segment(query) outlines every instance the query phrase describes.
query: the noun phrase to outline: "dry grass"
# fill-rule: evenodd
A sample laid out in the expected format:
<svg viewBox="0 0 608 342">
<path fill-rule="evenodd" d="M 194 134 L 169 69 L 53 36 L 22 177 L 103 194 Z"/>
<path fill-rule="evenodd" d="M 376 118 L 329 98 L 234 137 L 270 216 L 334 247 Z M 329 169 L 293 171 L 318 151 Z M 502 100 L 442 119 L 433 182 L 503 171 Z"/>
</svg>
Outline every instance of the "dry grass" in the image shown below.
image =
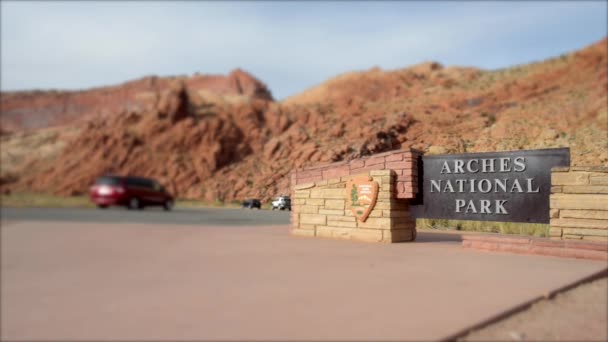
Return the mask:
<svg viewBox="0 0 608 342">
<path fill-rule="evenodd" d="M 511 234 L 542 237 L 549 237 L 549 224 L 539 224 L 512 222 L 477 221 L 452 220 L 442 219 L 417 219 L 416 224 L 418 228 L 441 229 L 484 232 L 490 233 Z"/>
<path fill-rule="evenodd" d="M 38 130 L 34 132 L 22 132 L 11 135 L 2 136 L 0 142 L 2 146 L 0 150 L 0 164 L 2 167 L 0 171 L 0 175 L 5 175 L 17 170 L 29 160 L 37 160 L 50 159 L 56 157 L 62 152 L 70 138 L 74 137 L 81 131 L 76 128 L 50 128 Z"/>
</svg>

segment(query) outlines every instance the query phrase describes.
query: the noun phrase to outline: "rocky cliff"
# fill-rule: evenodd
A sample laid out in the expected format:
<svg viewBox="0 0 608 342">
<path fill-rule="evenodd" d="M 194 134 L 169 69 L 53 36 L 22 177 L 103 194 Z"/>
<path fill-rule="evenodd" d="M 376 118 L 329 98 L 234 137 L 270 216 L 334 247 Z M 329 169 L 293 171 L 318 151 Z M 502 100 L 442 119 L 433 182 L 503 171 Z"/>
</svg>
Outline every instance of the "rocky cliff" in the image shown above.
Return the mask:
<svg viewBox="0 0 608 342">
<path fill-rule="evenodd" d="M 2 124 L 4 145 L 12 145 L 13 159 L 3 155 L 3 160 L 13 160 L 19 141 L 53 129 L 48 126 L 69 127 L 71 135 L 64 138 L 61 132 L 48 141 L 54 145 L 52 158 L 22 158 L 10 165 L 10 172 L 3 166 L 3 186 L 13 189 L 71 194 L 83 193 L 96 177 L 104 173 L 135 174 L 157 178 L 180 197 L 210 200 L 236 200 L 248 197 L 268 198 L 288 191 L 288 174 L 293 167 L 349 159 L 389 150 L 412 147 L 431 153 L 471 152 L 559 147 L 570 147 L 573 165 L 608 165 L 608 41 L 604 39 L 580 51 L 536 63 L 492 71 L 441 66 L 435 62 L 387 72 L 379 69 L 344 74 L 279 103 L 274 101 L 264 84 L 239 69 L 226 76 L 203 76 L 141 79 L 118 86 L 73 93 L 39 92 L 2 94 Z"/>
<path fill-rule="evenodd" d="M 226 76 L 216 75 L 197 75 L 190 77 L 170 77 L 164 78 L 153 76 L 132 81 L 119 85 L 80 91 L 43 91 L 9 92 L 2 93 L 0 122 L 4 132 L 19 131 L 29 131 L 49 127 L 77 124 L 94 119 L 104 119 L 122 112 L 142 112 L 151 111 L 156 109 L 163 94 L 173 88 L 178 84 L 182 84 L 191 97 L 211 101 L 215 101 L 219 99 L 234 101 L 251 98 L 273 101 L 272 95 L 265 85 L 244 71 L 237 69 Z"/>
</svg>

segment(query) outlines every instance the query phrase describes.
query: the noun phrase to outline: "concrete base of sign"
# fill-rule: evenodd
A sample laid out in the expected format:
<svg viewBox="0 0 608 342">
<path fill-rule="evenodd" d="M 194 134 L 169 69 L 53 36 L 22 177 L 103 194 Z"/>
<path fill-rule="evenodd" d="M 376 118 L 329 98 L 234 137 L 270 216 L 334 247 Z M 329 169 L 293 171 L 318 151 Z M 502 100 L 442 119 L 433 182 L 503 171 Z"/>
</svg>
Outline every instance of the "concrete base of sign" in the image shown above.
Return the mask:
<svg viewBox="0 0 608 342">
<path fill-rule="evenodd" d="M 505 252 L 521 254 L 531 254 L 583 259 L 602 260 L 608 260 L 608 245 L 600 242 L 566 241 L 556 241 L 543 238 L 498 235 L 500 236 L 486 235 L 463 235 L 462 247 L 495 252 Z"/>
<path fill-rule="evenodd" d="M 409 206 L 409 200 L 395 198 L 395 183 L 396 173 L 392 170 L 373 170 L 366 173 L 318 181 L 294 186 L 292 196 L 292 234 L 302 236 L 342 239 L 370 242 L 382 242 L 386 243 L 408 241 L 413 241 L 416 236 L 415 219 L 410 215 Z M 350 192 L 346 185 L 354 178 L 360 178 L 368 175 L 374 181 L 378 183 L 378 192 L 375 204 L 364 221 L 358 218 L 349 206 Z"/>
</svg>

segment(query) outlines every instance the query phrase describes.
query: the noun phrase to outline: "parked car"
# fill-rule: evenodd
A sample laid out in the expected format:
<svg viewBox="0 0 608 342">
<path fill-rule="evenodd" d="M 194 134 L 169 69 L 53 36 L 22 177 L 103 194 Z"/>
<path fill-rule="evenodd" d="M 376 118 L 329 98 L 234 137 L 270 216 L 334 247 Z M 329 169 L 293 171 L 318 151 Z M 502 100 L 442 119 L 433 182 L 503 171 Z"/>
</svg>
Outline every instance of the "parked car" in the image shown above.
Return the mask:
<svg viewBox="0 0 608 342">
<path fill-rule="evenodd" d="M 153 179 L 138 177 L 108 176 L 102 176 L 97 179 L 95 183 L 90 189 L 90 199 L 100 208 L 106 208 L 112 205 L 125 206 L 129 209 L 142 209 L 146 206 L 163 206 L 165 210 L 169 211 L 173 208 L 174 202 L 173 196 L 166 191 L 166 189 Z"/>
<path fill-rule="evenodd" d="M 272 202 L 272 210 L 278 209 L 281 210 L 291 210 L 291 201 L 289 196 L 279 196 L 273 201 Z"/>
<path fill-rule="evenodd" d="M 261 204 L 260 200 L 256 199 L 248 199 L 242 202 L 242 207 L 245 208 L 253 209 L 254 208 L 261 209 Z"/>
</svg>

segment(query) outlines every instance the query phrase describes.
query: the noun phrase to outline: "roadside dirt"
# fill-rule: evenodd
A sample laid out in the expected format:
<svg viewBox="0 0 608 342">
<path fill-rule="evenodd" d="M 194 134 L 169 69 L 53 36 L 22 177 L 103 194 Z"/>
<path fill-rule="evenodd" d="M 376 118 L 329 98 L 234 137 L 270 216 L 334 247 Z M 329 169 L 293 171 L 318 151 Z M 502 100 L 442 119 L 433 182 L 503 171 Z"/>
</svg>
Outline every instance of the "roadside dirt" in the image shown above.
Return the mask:
<svg viewBox="0 0 608 342">
<path fill-rule="evenodd" d="M 458 341 L 602 341 L 608 340 L 608 277 L 578 286 L 553 298 L 540 301 L 528 309 L 499 322 L 473 332 Z"/>
</svg>

